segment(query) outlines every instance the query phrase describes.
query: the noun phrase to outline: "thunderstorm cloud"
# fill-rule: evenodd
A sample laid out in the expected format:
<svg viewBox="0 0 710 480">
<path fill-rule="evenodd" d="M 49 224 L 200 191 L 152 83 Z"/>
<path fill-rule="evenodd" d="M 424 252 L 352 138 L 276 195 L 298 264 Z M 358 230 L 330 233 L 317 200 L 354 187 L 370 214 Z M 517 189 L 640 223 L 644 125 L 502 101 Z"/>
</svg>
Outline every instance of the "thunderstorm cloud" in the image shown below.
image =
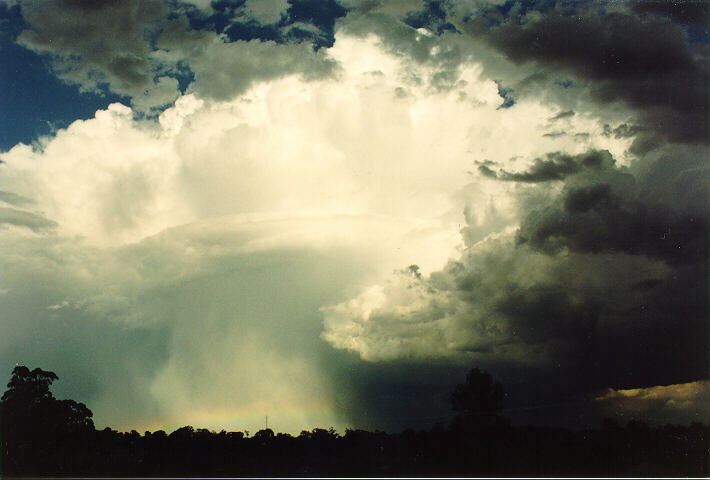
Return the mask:
<svg viewBox="0 0 710 480">
<path fill-rule="evenodd" d="M 471 366 L 487 369 L 503 382 L 511 407 L 581 401 L 593 415 L 641 417 L 653 422 L 692 421 L 707 397 L 708 363 L 708 69 L 707 8 L 694 2 L 352 1 L 131 1 L 0 1 L 0 13 L 16 23 L 9 42 L 44 61 L 46 72 L 79 92 L 120 99 L 96 109 L 95 114 L 0 152 L 0 317 L 5 334 L 0 342 L 0 367 L 8 374 L 16 363 L 58 372 L 58 395 L 89 404 L 98 427 L 168 429 L 186 425 L 257 431 L 266 415 L 277 430 L 294 432 L 319 426 L 395 429 L 427 425 L 450 414 L 448 392 Z"/>
</svg>

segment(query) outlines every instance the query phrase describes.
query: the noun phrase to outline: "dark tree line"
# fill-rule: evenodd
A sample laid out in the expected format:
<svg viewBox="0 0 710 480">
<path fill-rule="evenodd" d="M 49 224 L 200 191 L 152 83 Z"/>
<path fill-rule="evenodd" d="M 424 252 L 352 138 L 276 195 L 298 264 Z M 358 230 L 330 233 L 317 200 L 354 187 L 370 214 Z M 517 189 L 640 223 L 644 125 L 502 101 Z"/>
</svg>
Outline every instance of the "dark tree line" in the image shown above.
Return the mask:
<svg viewBox="0 0 710 480">
<path fill-rule="evenodd" d="M 708 476 L 708 428 L 700 424 L 654 428 L 637 421 L 624 426 L 606 420 L 599 429 L 579 431 L 541 427 L 512 427 L 500 413 L 503 403 L 503 388 L 487 373 L 474 368 L 451 394 L 452 407 L 457 415 L 450 425 L 419 431 L 410 430 L 397 434 L 348 429 L 343 436 L 332 429 L 316 428 L 296 436 L 264 429 L 251 436 L 242 432 L 216 432 L 186 425 L 172 432 L 118 432 L 109 428 L 98 430 L 94 428 L 91 411 L 82 403 L 55 399 L 49 388 L 58 376 L 52 372 L 16 366 L 0 405 L 2 460 L 2 474 L 12 476 L 338 476 Z"/>
</svg>

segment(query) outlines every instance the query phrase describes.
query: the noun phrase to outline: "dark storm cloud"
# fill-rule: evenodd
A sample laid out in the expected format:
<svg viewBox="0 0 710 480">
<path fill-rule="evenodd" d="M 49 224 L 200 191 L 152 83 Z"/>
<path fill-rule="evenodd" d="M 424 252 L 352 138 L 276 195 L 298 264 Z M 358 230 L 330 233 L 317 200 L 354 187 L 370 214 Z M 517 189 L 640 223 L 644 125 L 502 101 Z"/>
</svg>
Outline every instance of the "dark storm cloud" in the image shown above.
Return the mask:
<svg viewBox="0 0 710 480">
<path fill-rule="evenodd" d="M 644 159 L 645 163 L 628 169 L 614 166 L 613 161 L 598 162 L 592 167 L 581 162 L 579 171 L 565 179 L 562 191 L 550 201 L 530 206 L 518 232 L 516 249 L 540 251 L 554 261 L 553 274 L 547 281 L 530 286 L 510 288 L 505 298 L 497 303 L 496 309 L 506 314 L 525 341 L 543 341 L 559 347 L 579 364 L 578 377 L 595 386 L 618 384 L 633 387 L 675 383 L 707 378 L 708 333 L 707 328 L 708 248 L 708 218 L 706 206 L 708 201 L 708 167 L 694 152 L 671 151 L 655 159 Z M 608 262 L 636 262 L 624 279 L 616 277 Z M 572 268 L 585 287 L 578 290 L 567 280 Z M 601 295 L 595 284 L 618 293 L 609 296 Z M 665 275 L 653 266 L 667 268 Z"/>
<path fill-rule="evenodd" d="M 518 241 L 548 252 L 556 252 L 565 247 L 576 251 L 589 252 L 621 251 L 633 254 L 643 254 L 654 257 L 660 257 L 674 263 L 695 261 L 703 249 L 701 243 L 705 242 L 707 229 L 704 218 L 675 212 L 665 206 L 650 206 L 634 201 L 626 201 L 613 194 L 608 184 L 569 189 L 562 202 L 527 218 L 521 227 Z"/>
<path fill-rule="evenodd" d="M 560 252 L 563 248 L 586 253 L 617 252 L 658 258 L 675 265 L 704 262 L 708 233 L 708 216 L 706 210 L 697 206 L 707 197 L 707 182 L 708 168 L 698 161 L 695 179 L 687 178 L 688 171 L 674 171 L 671 165 L 663 165 L 661 174 L 667 179 L 682 181 L 685 176 L 686 185 L 694 195 L 695 205 L 687 206 L 659 201 L 655 191 L 660 185 L 646 185 L 638 181 L 626 171 L 614 167 L 610 155 L 605 151 L 608 161 L 598 161 L 599 152 L 595 152 L 582 161 L 561 164 L 569 174 L 572 166 L 580 169 L 580 175 L 566 185 L 562 193 L 554 202 L 535 206 L 523 221 L 518 234 L 518 242 L 549 253 Z M 552 168 L 553 164 L 536 162 L 531 171 L 546 171 L 542 166 Z M 526 181 L 531 174 L 518 174 L 520 181 Z"/>
<path fill-rule="evenodd" d="M 639 136 L 634 148 L 639 153 L 655 148 L 664 141 L 694 143 L 706 143 L 708 136 L 708 95 L 707 42 L 689 44 L 685 27 L 662 15 L 638 13 L 667 11 L 672 18 L 689 23 L 697 23 L 702 9 L 686 4 L 687 8 L 638 7 L 632 11 L 608 11 L 594 3 L 581 3 L 574 7 L 549 9 L 542 15 L 521 14 L 520 9 L 512 8 L 504 14 L 496 9 L 489 9 L 486 14 L 472 17 L 462 25 L 466 32 L 496 48 L 518 65 L 533 62 L 543 68 L 575 76 L 587 84 L 592 97 L 601 104 L 622 102 L 640 113 L 639 121 L 652 130 Z"/>
<path fill-rule="evenodd" d="M 573 303 L 566 292 L 554 285 L 536 285 L 529 288 L 522 288 L 518 286 L 510 290 L 505 298 L 498 302 L 496 309 L 514 319 L 515 330 L 514 335 L 524 337 L 527 341 L 536 342 L 548 342 L 554 345 L 559 339 L 566 343 L 577 337 L 582 340 L 591 336 L 596 328 L 600 306 L 590 302 Z"/>
<path fill-rule="evenodd" d="M 132 2 L 68 0 L 50 0 L 46 1 L 24 1 L 21 5 L 22 16 L 29 26 L 17 39 L 20 44 L 39 53 L 52 55 L 53 65 L 58 75 L 65 80 L 80 84 L 88 90 L 95 90 L 104 82 L 116 93 L 130 96 L 139 90 L 152 85 L 153 69 L 149 57 L 151 50 L 150 39 L 156 32 L 157 22 L 167 14 L 168 10 L 163 1 L 147 0 Z"/>
<path fill-rule="evenodd" d="M 512 173 L 502 169 L 496 174 L 488 165 L 479 165 L 479 172 L 489 178 L 507 181 L 534 183 L 562 180 L 566 177 L 579 172 L 584 168 L 600 169 L 613 164 L 614 160 L 608 151 L 593 151 L 574 156 L 558 152 L 548 154 L 544 158 L 536 158 L 528 171 Z"/>
<path fill-rule="evenodd" d="M 544 405 L 568 401 L 591 418 L 599 413 L 596 404 L 583 407 L 579 402 L 603 388 L 640 388 L 708 379 L 708 244 L 708 171 L 705 147 L 671 148 L 649 155 L 628 167 L 618 166 L 608 151 L 592 151 L 575 156 L 555 152 L 535 161 L 526 173 L 494 173 L 489 162 L 478 165 L 485 177 L 521 183 L 518 198 L 522 222 L 514 239 L 466 240 L 468 247 L 459 258 L 427 277 L 404 275 L 405 280 L 383 290 L 392 302 L 379 305 L 363 322 L 352 316 L 347 329 L 364 359 L 385 361 L 394 349 L 400 350 L 399 358 L 431 358 L 456 370 L 463 363 L 487 369 L 500 378 L 510 395 L 506 406 L 542 405 L 538 420 L 553 423 L 555 409 L 545 410 Z M 326 324 L 334 335 L 347 307 L 342 304 Z M 526 412 L 515 413 L 517 420 L 526 422 Z M 575 422 L 573 411 L 565 421 Z M 560 189 L 550 189 L 552 180 Z"/>
<path fill-rule="evenodd" d="M 700 0 L 677 0 L 673 1 L 653 0 L 640 0 L 633 3 L 633 10 L 640 13 L 647 13 L 666 16 L 681 24 L 688 25 L 707 26 L 710 19 L 708 15 L 708 2 Z"/>
<path fill-rule="evenodd" d="M 628 138 L 633 137 L 642 132 L 643 132 L 649 129 L 641 126 L 635 125 L 629 125 L 624 123 L 619 125 L 612 129 L 608 124 L 604 124 L 604 136 L 613 136 L 618 139 L 621 138 Z"/>
<path fill-rule="evenodd" d="M 506 370 L 505 351 L 509 349 L 542 356 L 539 381 L 549 382 L 554 375 L 556 387 L 541 388 L 529 385 L 550 395 L 576 392 L 580 394 L 607 386 L 630 388 L 676 383 L 707 378 L 707 309 L 703 304 L 703 281 L 699 289 L 693 285 L 707 269 L 694 267 L 679 268 L 653 286 L 639 284 L 648 272 L 622 272 L 644 264 L 619 255 L 601 256 L 594 258 L 571 254 L 570 258 L 555 260 L 551 278 L 528 286 L 523 278 L 506 281 L 506 291 L 488 306 L 490 316 L 501 314 L 509 336 L 494 348 L 495 355 L 475 363 L 487 363 L 493 371 Z M 470 289 L 486 288 L 486 282 L 479 275 L 497 276 L 493 271 L 480 271 Z M 523 364 L 508 377 L 524 377 L 527 367 Z M 609 268 L 609 262 L 620 262 L 626 268 Z M 614 273 L 638 278 L 613 278 Z"/>
<path fill-rule="evenodd" d="M 516 172 L 496 168 L 492 162 L 477 163 L 483 178 L 519 183 L 520 223 L 514 242 L 484 241 L 473 234 L 462 257 L 429 277 L 408 280 L 409 287 L 386 287 L 385 292 L 392 300 L 373 311 L 364 323 L 354 311 L 348 326 L 356 334 L 361 358 L 383 362 L 399 349 L 401 358 L 429 357 L 458 369 L 460 360 L 496 372 L 518 405 L 576 398 L 571 418 L 580 413 L 579 400 L 602 388 L 637 388 L 708 379 L 708 227 L 707 102 L 708 94 L 707 41 L 697 29 L 707 23 L 707 6 L 688 3 L 648 2 L 602 6 L 590 2 L 542 8 L 536 3 L 509 2 L 501 7 L 480 5 L 452 22 L 462 31 L 498 50 L 519 67 L 510 77 L 481 50 L 483 65 L 521 94 L 560 102 L 561 112 L 548 120 L 552 123 L 573 117 L 575 110 L 589 107 L 559 96 L 587 91 L 599 108 L 622 106 L 633 118 L 604 127 L 606 137 L 636 138 L 631 151 L 638 156 L 629 167 L 617 166 L 609 152 L 591 151 L 579 156 L 558 152 L 535 159 L 527 170 Z M 440 343 L 421 345 L 412 340 L 412 332 Z M 405 52 L 390 29 L 388 40 L 394 50 Z M 331 334 L 342 319 L 334 314 Z M 459 49 L 458 62 L 467 59 L 465 49 Z M 429 14 L 429 30 L 439 33 Z M 404 321 L 400 307 L 411 311 Z M 573 135 L 562 130 L 551 135 Z M 542 416 L 550 422 L 552 410 Z"/>
</svg>

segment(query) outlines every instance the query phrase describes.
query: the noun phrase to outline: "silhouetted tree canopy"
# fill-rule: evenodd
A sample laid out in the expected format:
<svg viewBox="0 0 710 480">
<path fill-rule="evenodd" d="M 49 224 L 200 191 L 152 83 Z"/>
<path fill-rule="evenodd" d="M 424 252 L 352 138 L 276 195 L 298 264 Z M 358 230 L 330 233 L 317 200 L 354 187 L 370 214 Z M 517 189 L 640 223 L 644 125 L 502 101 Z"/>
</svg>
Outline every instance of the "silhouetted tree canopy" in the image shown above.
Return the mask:
<svg viewBox="0 0 710 480">
<path fill-rule="evenodd" d="M 42 370 L 38 368 L 31 371 L 25 366 L 18 366 L 13 369 L 11 380 L 7 385 L 8 389 L 1 398 L 1 413 L 2 430 L 5 437 L 29 440 L 33 439 L 55 437 L 66 434 L 94 430 L 92 412 L 82 403 L 78 403 L 72 400 L 56 400 L 50 390 L 50 385 L 59 378 L 54 372 Z"/>
<path fill-rule="evenodd" d="M 275 435 L 272 429 L 268 428 L 264 428 L 266 429 L 259 430 L 254 436 L 254 438 L 262 440 L 268 440 L 273 439 Z"/>
<path fill-rule="evenodd" d="M 577 431 L 547 426 L 510 426 L 498 417 L 503 401 L 503 388 L 486 373 L 474 368 L 451 394 L 452 405 L 459 416 L 450 426 L 440 424 L 427 431 L 409 429 L 401 433 L 347 429 L 342 437 L 334 429 L 315 428 L 303 431 L 296 437 L 264 428 L 251 437 L 243 432 L 213 431 L 186 425 L 168 434 L 163 430 L 147 431 L 141 436 L 138 431 L 120 432 L 108 427 L 98 431 L 94 429 L 89 408 L 72 400 L 56 400 L 49 389 L 58 376 L 52 372 L 17 366 L 0 403 L 3 424 L 0 439 L 0 477 L 170 477 L 174 476 L 245 477 L 383 477 L 556 476 L 585 475 L 608 477 L 629 476 L 706 477 L 708 473 L 708 428 L 702 425 L 652 427 L 641 421 L 631 420 L 625 427 L 612 419 L 604 420 L 600 429 Z"/>
<path fill-rule="evenodd" d="M 482 372 L 477 368 L 473 368 L 467 374 L 465 383 L 457 384 L 451 395 L 451 401 L 453 410 L 457 412 L 462 416 L 470 420 L 476 420 L 488 422 L 495 417 L 495 413 L 502 408 L 502 404 L 504 396 L 504 390 L 500 383 L 494 382 L 491 376 L 488 372 Z"/>
<path fill-rule="evenodd" d="M 42 400 L 54 399 L 48 387 L 59 377 L 53 372 L 42 370 L 38 368 L 31 371 L 25 366 L 16 366 L 13 370 L 11 380 L 7 385 L 8 389 L 2 396 L 1 400 L 5 403 L 23 402 L 28 405 Z"/>
</svg>

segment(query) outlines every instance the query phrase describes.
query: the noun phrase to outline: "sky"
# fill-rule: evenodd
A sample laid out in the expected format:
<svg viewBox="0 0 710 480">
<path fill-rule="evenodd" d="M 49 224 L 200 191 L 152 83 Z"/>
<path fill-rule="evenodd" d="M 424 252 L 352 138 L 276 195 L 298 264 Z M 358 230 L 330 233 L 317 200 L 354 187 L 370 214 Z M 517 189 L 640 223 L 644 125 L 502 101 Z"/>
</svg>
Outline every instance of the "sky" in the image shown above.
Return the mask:
<svg viewBox="0 0 710 480">
<path fill-rule="evenodd" d="M 517 422 L 574 426 L 597 425 L 601 418 L 641 419 L 655 425 L 710 419 L 708 300 L 708 98 L 708 6 L 705 2 L 496 0 L 129 0 L 0 0 L 0 371 L 8 376 L 17 364 L 56 372 L 55 396 L 87 403 L 98 428 L 172 430 L 183 425 L 254 432 L 265 426 L 291 434 L 318 427 L 381 429 L 425 428 L 452 419 L 449 394 L 472 367 L 488 370 L 506 389 L 504 413 Z"/>
</svg>

